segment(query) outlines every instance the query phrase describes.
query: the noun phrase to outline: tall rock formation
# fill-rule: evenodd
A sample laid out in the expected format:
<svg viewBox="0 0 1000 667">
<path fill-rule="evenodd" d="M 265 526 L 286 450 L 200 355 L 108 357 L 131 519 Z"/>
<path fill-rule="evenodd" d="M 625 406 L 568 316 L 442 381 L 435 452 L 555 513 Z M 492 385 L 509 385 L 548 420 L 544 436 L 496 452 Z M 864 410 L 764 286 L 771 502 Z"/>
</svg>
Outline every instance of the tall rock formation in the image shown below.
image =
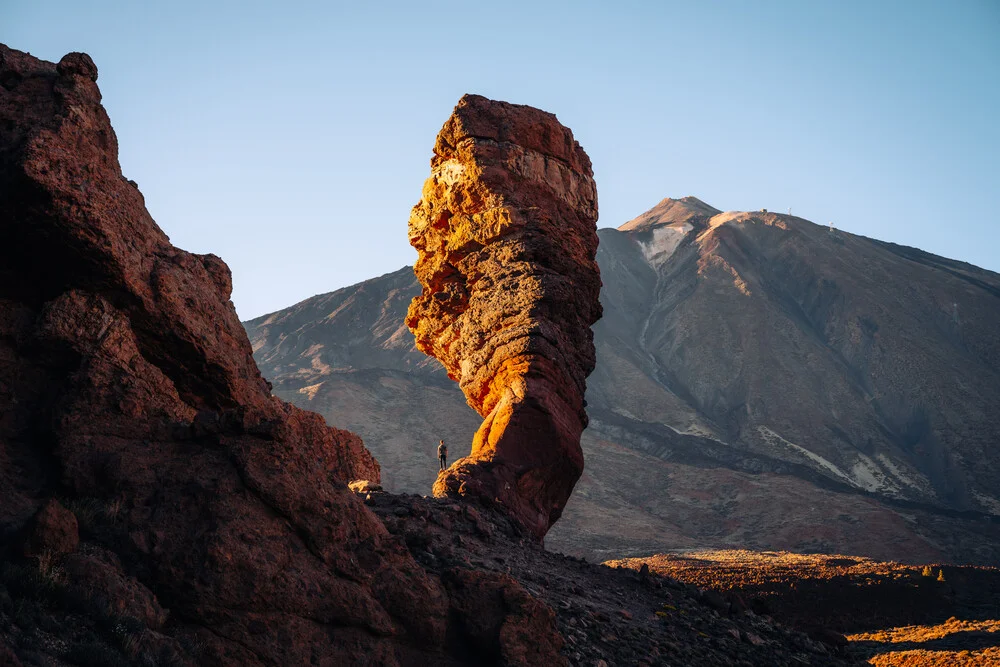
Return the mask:
<svg viewBox="0 0 1000 667">
<path fill-rule="evenodd" d="M 591 327 L 600 317 L 600 276 L 596 261 L 597 194 L 589 159 L 570 132 L 551 113 L 467 94 L 462 98 L 438 135 L 422 199 L 411 212 L 409 239 L 420 255 L 414 270 L 424 289 L 413 301 L 406 320 L 420 350 L 440 360 L 484 421 L 474 436 L 471 453 L 440 475 L 434 485 L 434 495 L 467 494 L 501 502 L 534 534 L 541 538 L 559 517 L 584 467 L 579 438 L 587 423 L 584 399 L 586 377 L 596 365 Z"/>
</svg>

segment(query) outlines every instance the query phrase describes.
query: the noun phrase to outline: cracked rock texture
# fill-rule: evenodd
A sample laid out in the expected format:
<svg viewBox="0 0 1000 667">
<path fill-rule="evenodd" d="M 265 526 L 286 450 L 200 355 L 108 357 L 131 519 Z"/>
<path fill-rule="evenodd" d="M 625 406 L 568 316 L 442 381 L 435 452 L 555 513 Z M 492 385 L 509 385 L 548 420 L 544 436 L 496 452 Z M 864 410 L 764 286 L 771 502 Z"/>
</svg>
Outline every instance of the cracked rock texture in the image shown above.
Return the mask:
<svg viewBox="0 0 1000 667">
<path fill-rule="evenodd" d="M 440 360 L 453 380 L 457 380 L 469 404 L 485 419 L 473 438 L 471 453 L 440 474 L 434 485 L 434 495 L 471 495 L 502 504 L 536 537 L 542 537 L 559 517 L 584 467 L 580 436 L 587 423 L 584 398 L 586 377 L 596 365 L 591 325 L 601 317 L 600 274 L 595 259 L 597 247 L 597 199 L 590 161 L 571 133 L 552 113 L 466 94 L 436 137 L 430 175 L 409 220 L 409 239 L 420 255 L 414 269 L 423 289 L 410 305 L 407 321 L 420 350 Z"/>
</svg>

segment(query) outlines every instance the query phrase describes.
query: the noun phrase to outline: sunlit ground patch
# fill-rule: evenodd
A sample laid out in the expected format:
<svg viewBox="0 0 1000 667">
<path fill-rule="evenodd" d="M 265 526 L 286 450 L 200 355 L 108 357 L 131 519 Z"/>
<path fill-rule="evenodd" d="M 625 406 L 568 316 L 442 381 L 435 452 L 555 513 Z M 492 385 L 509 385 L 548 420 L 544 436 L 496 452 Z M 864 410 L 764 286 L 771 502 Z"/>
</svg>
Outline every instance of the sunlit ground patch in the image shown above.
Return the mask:
<svg viewBox="0 0 1000 667">
<path fill-rule="evenodd" d="M 904 626 L 871 632 L 848 635 L 848 639 L 859 652 L 869 656 L 869 663 L 881 667 L 938 667 L 1000 665 L 1000 620 L 961 620 L 951 618 L 941 624 Z"/>
</svg>

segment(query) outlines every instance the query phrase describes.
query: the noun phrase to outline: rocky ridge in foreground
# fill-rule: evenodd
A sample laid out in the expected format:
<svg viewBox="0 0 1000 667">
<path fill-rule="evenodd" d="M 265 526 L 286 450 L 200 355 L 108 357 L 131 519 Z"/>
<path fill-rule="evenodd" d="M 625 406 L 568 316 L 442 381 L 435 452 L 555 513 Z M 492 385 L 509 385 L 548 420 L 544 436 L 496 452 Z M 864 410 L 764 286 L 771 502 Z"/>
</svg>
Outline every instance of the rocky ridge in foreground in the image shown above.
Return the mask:
<svg viewBox="0 0 1000 667">
<path fill-rule="evenodd" d="M 144 655 L 208 664 L 267 664 L 311 661 L 342 665 L 367 657 L 444 652 L 449 604 L 440 583 L 427 575 L 346 488 L 345 479 L 379 480 L 378 466 L 356 435 L 327 427 L 322 418 L 275 399 L 253 362 L 250 346 L 230 300 L 229 268 L 216 256 L 191 254 L 173 247 L 145 209 L 141 193 L 120 173 L 115 135 L 100 101 L 96 67 L 87 54 L 71 53 L 55 65 L 0 46 L 0 155 L 0 229 L 6 241 L 0 248 L 0 378 L 3 400 L 0 428 L 0 530 L 3 556 L 16 566 L 26 556 L 55 595 L 73 589 L 73 611 L 94 617 L 122 617 L 142 632 Z M 28 651 L 18 614 L 27 600 L 5 617 L 4 639 Z M 72 650 L 71 622 L 54 653 Z M 7 580 L 10 605 L 19 584 L 15 568 Z"/>
</svg>

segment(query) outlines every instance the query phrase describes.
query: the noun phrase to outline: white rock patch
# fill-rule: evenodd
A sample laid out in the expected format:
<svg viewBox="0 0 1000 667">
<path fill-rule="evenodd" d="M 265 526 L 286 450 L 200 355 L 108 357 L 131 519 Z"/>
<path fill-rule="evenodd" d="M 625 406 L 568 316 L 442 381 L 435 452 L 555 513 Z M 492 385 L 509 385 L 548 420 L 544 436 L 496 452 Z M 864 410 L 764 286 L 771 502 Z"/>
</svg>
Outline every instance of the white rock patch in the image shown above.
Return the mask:
<svg viewBox="0 0 1000 667">
<path fill-rule="evenodd" d="M 991 514 L 996 515 L 1000 515 L 1000 502 L 995 498 L 986 495 L 980 492 L 973 490 L 972 493 L 973 495 L 983 508 Z"/>
<path fill-rule="evenodd" d="M 770 446 L 775 447 L 779 444 L 805 457 L 812 462 L 827 470 L 848 483 L 854 484 L 854 480 L 846 474 L 838 467 L 826 459 L 800 446 L 785 439 L 776 432 L 765 426 L 757 426 L 758 432 Z"/>
<path fill-rule="evenodd" d="M 908 474 L 903 472 L 887 455 L 879 453 L 876 457 L 879 463 L 896 481 L 911 487 L 925 494 L 934 495 L 933 489 L 929 481 L 922 475 L 916 472 L 917 477 L 912 476 L 914 473 Z"/>
<path fill-rule="evenodd" d="M 675 252 L 684 238 L 694 227 L 688 223 L 682 223 L 678 226 L 673 225 L 657 227 L 652 230 L 652 239 L 648 242 L 639 244 L 646 260 L 652 267 L 657 268 L 666 262 Z"/>
</svg>

